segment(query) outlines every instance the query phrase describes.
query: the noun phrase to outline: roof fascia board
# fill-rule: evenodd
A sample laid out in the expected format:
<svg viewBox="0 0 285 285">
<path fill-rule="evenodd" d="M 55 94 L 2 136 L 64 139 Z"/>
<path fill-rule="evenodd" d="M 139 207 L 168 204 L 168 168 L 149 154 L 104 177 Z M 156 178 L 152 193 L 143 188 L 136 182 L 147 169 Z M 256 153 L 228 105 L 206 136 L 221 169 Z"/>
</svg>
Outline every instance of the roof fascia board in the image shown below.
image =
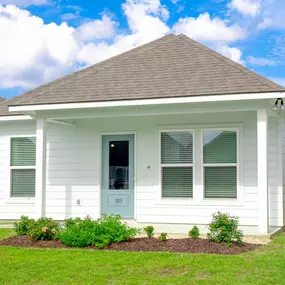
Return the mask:
<svg viewBox="0 0 285 285">
<path fill-rule="evenodd" d="M 269 93 L 257 93 L 239 94 L 221 95 L 201 96 L 181 97 L 171 98 L 149 99 L 130 100 L 112 101 L 94 102 L 78 103 L 70 103 L 48 104 L 31 105 L 17 106 L 9 106 L 9 112 L 23 112 L 38 111 L 55 110 L 78 109 L 92 108 L 111 107 L 132 106 L 136 106 L 167 104 L 190 103 L 196 103 L 226 101 L 249 100 L 268 99 L 272 99 L 281 97 L 285 93 L 281 92 L 271 92 Z"/>
<path fill-rule="evenodd" d="M 30 116 L 26 115 L 10 115 L 8 116 L 0 116 L 0 122 L 7 121 L 17 121 L 30 120 L 35 119 Z"/>
</svg>

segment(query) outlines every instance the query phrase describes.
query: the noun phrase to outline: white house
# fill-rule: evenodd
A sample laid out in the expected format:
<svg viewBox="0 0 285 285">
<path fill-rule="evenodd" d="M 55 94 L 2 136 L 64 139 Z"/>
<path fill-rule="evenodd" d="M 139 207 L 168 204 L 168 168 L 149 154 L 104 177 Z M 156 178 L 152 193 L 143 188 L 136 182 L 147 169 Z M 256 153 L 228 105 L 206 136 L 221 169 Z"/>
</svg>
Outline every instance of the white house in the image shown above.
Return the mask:
<svg viewBox="0 0 285 285">
<path fill-rule="evenodd" d="M 33 217 L 48 216 L 58 220 L 89 215 L 96 219 L 104 213 L 114 213 L 139 226 L 150 224 L 169 233 L 186 232 L 196 223 L 203 230 L 214 212 L 221 211 L 240 217 L 240 225 L 246 234 L 268 234 L 284 226 L 284 194 L 283 189 L 285 142 L 284 126 L 282 119 L 284 88 L 182 35 L 169 35 L 162 38 L 62 78 L 0 103 L 0 220 L 18 219 L 22 215 Z M 276 101 L 276 110 L 271 109 Z"/>
</svg>

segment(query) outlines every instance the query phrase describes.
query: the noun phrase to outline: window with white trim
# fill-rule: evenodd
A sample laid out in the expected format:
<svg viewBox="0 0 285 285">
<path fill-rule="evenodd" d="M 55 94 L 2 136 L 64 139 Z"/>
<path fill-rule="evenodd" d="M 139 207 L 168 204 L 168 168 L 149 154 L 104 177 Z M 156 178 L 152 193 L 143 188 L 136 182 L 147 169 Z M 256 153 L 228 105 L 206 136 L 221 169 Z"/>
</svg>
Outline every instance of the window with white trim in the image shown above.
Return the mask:
<svg viewBox="0 0 285 285">
<path fill-rule="evenodd" d="M 35 197 L 35 182 L 36 160 L 36 137 L 11 137 L 10 157 L 11 193 L 11 197 Z"/>
<path fill-rule="evenodd" d="M 180 131 L 173 131 L 161 132 L 161 169 L 162 197 L 193 197 L 193 132 L 189 131 Z"/>
<path fill-rule="evenodd" d="M 213 130 L 209 129 L 207 130 L 203 130 L 203 162 L 204 184 L 204 198 L 237 198 L 237 172 L 238 168 L 237 151 L 237 130 Z"/>
</svg>

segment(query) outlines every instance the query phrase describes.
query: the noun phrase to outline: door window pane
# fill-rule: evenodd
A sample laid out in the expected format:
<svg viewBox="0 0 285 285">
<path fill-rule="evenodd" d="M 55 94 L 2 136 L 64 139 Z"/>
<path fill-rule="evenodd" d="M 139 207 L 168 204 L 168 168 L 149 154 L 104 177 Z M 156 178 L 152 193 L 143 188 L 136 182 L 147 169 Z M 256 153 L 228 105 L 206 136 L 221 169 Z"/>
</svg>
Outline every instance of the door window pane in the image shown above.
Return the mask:
<svg viewBox="0 0 285 285">
<path fill-rule="evenodd" d="M 129 189 L 129 141 L 110 141 L 109 144 L 109 189 L 114 189 L 112 190 L 121 189 Z"/>
</svg>

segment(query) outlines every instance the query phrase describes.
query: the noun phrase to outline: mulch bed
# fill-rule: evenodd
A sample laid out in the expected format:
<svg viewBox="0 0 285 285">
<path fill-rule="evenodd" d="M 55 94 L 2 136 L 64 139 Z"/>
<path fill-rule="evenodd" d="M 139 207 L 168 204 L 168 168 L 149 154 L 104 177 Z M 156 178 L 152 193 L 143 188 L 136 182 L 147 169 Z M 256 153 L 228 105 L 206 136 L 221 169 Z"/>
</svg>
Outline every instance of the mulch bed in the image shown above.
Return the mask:
<svg viewBox="0 0 285 285">
<path fill-rule="evenodd" d="M 225 254 L 237 254 L 253 250 L 261 246 L 261 245 L 245 243 L 242 247 L 234 244 L 230 249 L 225 243 L 217 243 L 211 242 L 205 239 L 198 239 L 194 240 L 189 238 L 179 239 L 170 239 L 162 242 L 155 238 L 137 238 L 124 242 L 111 244 L 102 250 L 127 251 L 156 252 L 173 252 L 196 253 Z M 4 240 L 0 241 L 0 246 L 34 247 L 39 248 L 72 248 L 65 245 L 59 240 L 49 241 L 34 241 L 29 237 L 24 235 L 22 236 L 16 236 L 10 237 Z M 87 247 L 91 250 L 99 250 L 95 247 Z"/>
</svg>

